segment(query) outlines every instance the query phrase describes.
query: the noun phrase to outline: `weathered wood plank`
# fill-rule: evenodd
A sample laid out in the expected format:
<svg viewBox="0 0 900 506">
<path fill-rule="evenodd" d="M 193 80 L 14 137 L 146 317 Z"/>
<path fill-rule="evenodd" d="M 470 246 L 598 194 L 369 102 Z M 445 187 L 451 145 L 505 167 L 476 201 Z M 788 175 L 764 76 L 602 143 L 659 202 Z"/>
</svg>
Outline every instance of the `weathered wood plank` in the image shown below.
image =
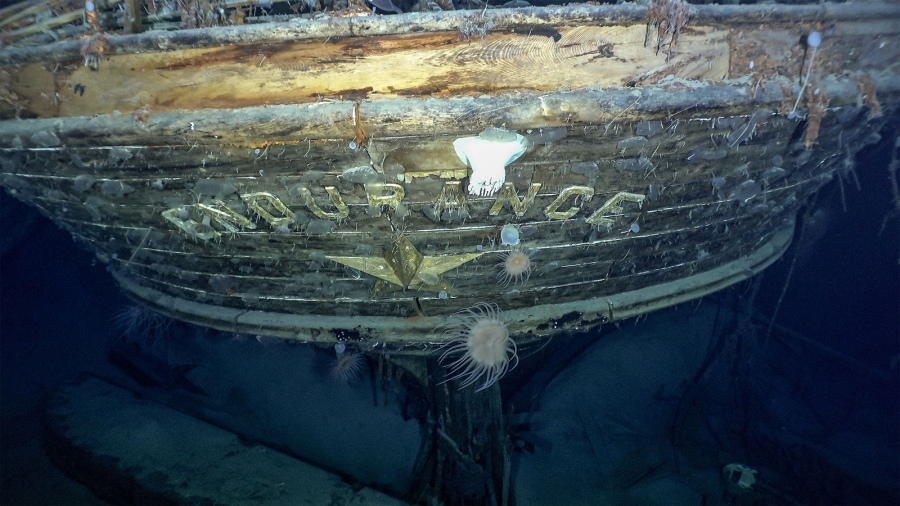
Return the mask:
<svg viewBox="0 0 900 506">
<path fill-rule="evenodd" d="M 125 53 L 105 56 L 100 71 L 81 65 L 81 58 L 30 63 L 12 72 L 7 92 L 19 97 L 18 111 L 9 103 L 1 105 L 0 116 L 50 117 L 104 114 L 118 111 L 143 116 L 173 110 L 192 110 L 316 102 L 323 99 L 353 100 L 491 93 L 507 90 L 549 91 L 564 88 L 650 84 L 670 75 L 686 79 L 734 78 L 750 74 L 799 76 L 805 48 L 798 40 L 816 26 L 768 26 L 737 31 L 692 24 L 679 40 L 679 50 L 671 62 L 644 46 L 644 26 L 586 26 L 560 27 L 557 37 L 500 32 L 478 40 L 460 40 L 455 32 L 300 41 L 183 49 L 173 52 Z M 877 43 L 878 38 L 898 33 L 896 26 L 886 22 L 842 23 L 841 28 L 825 40 L 818 57 L 845 72 L 874 70 L 896 60 L 897 48 Z M 854 50 L 848 54 L 844 50 L 849 44 Z"/>
<path fill-rule="evenodd" d="M 24 67 L 11 89 L 29 104 L 20 114 L 31 117 L 79 116 L 145 110 L 156 112 L 315 102 L 324 99 L 355 100 L 414 96 L 491 93 L 506 90 L 531 90 L 544 91 L 591 86 L 620 86 L 637 80 L 639 75 L 675 73 L 679 77 L 693 79 L 720 77 L 727 72 L 728 59 L 727 32 L 697 25 L 679 41 L 685 53 L 667 64 L 664 57 L 644 47 L 644 27 L 581 27 L 560 27 L 555 36 L 505 33 L 490 34 L 483 39 L 461 40 L 456 32 L 319 40 L 189 49 L 165 53 L 132 53 L 105 56 L 98 71 L 75 62 L 35 62 Z"/>
<path fill-rule="evenodd" d="M 288 41 L 332 37 L 374 36 L 417 32 L 456 31 L 465 20 L 475 15 L 493 24 L 496 30 L 519 26 L 571 26 L 590 25 L 605 26 L 643 24 L 646 20 L 646 7 L 638 4 L 608 5 L 573 4 L 561 7 L 514 9 L 492 9 L 485 12 L 457 11 L 434 13 L 413 13 L 400 17 L 387 16 L 337 17 L 314 21 L 299 19 L 290 22 L 162 32 L 152 32 L 115 38 L 109 41 L 110 51 L 117 53 L 182 49 L 200 45 L 213 46 Z M 745 24 L 756 26 L 773 23 L 823 23 L 863 21 L 900 17 L 900 10 L 895 3 L 880 3 L 826 3 L 815 5 L 690 5 L 690 18 L 698 24 L 725 23 L 738 26 Z M 82 41 L 66 41 L 39 47 L 7 48 L 0 52 L 0 64 L 65 59 L 79 54 Z"/>
</svg>

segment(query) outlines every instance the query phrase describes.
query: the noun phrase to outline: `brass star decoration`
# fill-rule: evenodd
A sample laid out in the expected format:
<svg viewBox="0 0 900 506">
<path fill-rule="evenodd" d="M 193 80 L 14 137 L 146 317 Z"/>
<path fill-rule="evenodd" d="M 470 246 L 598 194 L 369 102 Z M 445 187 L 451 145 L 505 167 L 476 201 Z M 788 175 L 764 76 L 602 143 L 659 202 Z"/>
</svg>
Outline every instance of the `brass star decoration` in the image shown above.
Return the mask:
<svg viewBox="0 0 900 506">
<path fill-rule="evenodd" d="M 401 237 L 392 243 L 392 246 L 383 257 L 325 256 L 330 260 L 363 272 L 378 278 L 373 290 L 376 295 L 390 290 L 409 289 L 438 292 L 444 291 L 453 293 L 453 286 L 441 277 L 442 274 L 483 255 L 483 252 L 440 256 L 423 256 L 406 237 Z"/>
</svg>

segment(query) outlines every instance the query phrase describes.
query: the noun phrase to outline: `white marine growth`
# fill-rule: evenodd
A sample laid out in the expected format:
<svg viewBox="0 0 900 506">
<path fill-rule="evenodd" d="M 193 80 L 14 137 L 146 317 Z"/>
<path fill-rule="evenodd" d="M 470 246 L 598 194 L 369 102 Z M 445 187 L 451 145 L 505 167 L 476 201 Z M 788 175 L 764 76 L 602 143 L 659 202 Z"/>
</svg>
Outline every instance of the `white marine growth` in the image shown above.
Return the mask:
<svg viewBox="0 0 900 506">
<path fill-rule="evenodd" d="M 506 166 L 520 157 L 525 151 L 527 147 L 527 141 L 521 134 L 500 128 L 490 127 L 474 137 L 465 137 L 455 140 L 453 144 L 457 155 L 462 162 L 472 169 L 472 173 L 469 179 L 468 194 L 478 196 L 491 196 L 497 193 L 502 187 L 506 178 Z"/>
</svg>

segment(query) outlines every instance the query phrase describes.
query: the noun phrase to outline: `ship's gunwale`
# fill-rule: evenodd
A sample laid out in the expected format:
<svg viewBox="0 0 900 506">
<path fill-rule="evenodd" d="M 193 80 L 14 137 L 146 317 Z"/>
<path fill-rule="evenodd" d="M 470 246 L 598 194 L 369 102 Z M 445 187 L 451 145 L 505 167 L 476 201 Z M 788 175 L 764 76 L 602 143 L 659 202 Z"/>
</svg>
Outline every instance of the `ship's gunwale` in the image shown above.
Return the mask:
<svg viewBox="0 0 900 506">
<path fill-rule="evenodd" d="M 633 4 L 613 5 L 576 4 L 562 7 L 536 7 L 479 11 L 464 10 L 435 13 L 410 13 L 393 16 L 328 17 L 317 19 L 298 18 L 292 21 L 166 31 L 151 31 L 138 34 L 112 35 L 107 37 L 108 50 L 117 53 L 145 51 L 167 51 L 182 48 L 236 44 L 271 43 L 330 37 L 354 37 L 423 32 L 456 31 L 464 20 L 474 13 L 496 24 L 499 31 L 505 26 L 530 25 L 584 25 L 605 26 L 629 24 L 643 25 L 647 23 L 647 7 Z M 722 23 L 734 25 L 789 22 L 794 23 L 817 23 L 893 18 L 900 16 L 900 5 L 885 3 L 876 4 L 848 2 L 810 5 L 689 5 L 689 15 L 692 23 Z M 0 65 L 29 63 L 44 60 L 80 57 L 83 41 L 72 40 L 27 47 L 11 46 L 0 50 Z"/>
<path fill-rule="evenodd" d="M 198 145 L 263 145 L 275 142 L 305 142 L 309 140 L 349 139 L 355 130 L 354 110 L 358 107 L 370 138 L 396 138 L 477 132 L 490 125 L 504 124 L 513 129 L 539 128 L 616 122 L 635 122 L 646 118 L 667 115 L 683 120 L 712 118 L 742 110 L 747 114 L 763 108 L 777 109 L 786 100 L 780 84 L 788 84 L 799 91 L 799 85 L 784 78 L 766 79 L 754 94 L 745 80 L 700 83 L 677 80 L 636 88 L 590 89 L 551 92 L 509 93 L 477 97 L 379 99 L 356 101 L 351 100 L 224 109 L 158 112 L 140 123 L 128 114 L 28 119 L 0 121 L 0 149 L 42 149 L 59 150 L 65 147 L 150 146 L 173 144 L 183 137 Z M 830 75 L 818 85 L 826 92 L 832 108 L 855 103 L 860 95 L 859 82 L 851 75 L 838 79 Z M 900 94 L 900 85 L 891 72 L 869 73 L 880 95 Z M 58 146 L 49 146 L 32 139 L 31 134 L 51 130 L 61 141 Z M 254 131 L 255 142 L 234 142 L 233 135 L 238 128 Z M 113 141 L 98 144 L 98 140 Z"/>
</svg>

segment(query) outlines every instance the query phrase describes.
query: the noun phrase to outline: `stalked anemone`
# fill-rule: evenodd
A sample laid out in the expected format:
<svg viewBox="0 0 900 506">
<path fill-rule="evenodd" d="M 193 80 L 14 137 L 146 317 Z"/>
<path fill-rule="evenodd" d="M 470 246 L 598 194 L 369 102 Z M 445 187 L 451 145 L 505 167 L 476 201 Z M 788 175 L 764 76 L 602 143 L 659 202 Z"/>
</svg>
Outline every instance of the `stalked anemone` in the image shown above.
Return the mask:
<svg viewBox="0 0 900 506">
<path fill-rule="evenodd" d="M 810 74 L 816 57 L 818 47 L 820 46 L 822 39 L 821 33 L 817 31 L 813 31 L 806 37 L 807 46 L 812 48 L 812 53 L 810 58 L 808 67 L 795 103 L 792 109 L 787 116 L 788 119 L 795 119 L 797 116 L 796 110 L 802 98 L 805 89 L 809 81 Z"/>
<path fill-rule="evenodd" d="M 447 365 L 447 381 L 461 379 L 460 389 L 480 382 L 476 392 L 488 388 L 518 364 L 516 343 L 509 337 L 508 328 L 502 320 L 502 312 L 496 304 L 479 303 L 471 307 L 457 312 L 445 326 L 446 330 L 443 335 L 446 342 L 444 351 L 440 358 L 442 364 L 452 356 L 460 355 Z"/>
</svg>

